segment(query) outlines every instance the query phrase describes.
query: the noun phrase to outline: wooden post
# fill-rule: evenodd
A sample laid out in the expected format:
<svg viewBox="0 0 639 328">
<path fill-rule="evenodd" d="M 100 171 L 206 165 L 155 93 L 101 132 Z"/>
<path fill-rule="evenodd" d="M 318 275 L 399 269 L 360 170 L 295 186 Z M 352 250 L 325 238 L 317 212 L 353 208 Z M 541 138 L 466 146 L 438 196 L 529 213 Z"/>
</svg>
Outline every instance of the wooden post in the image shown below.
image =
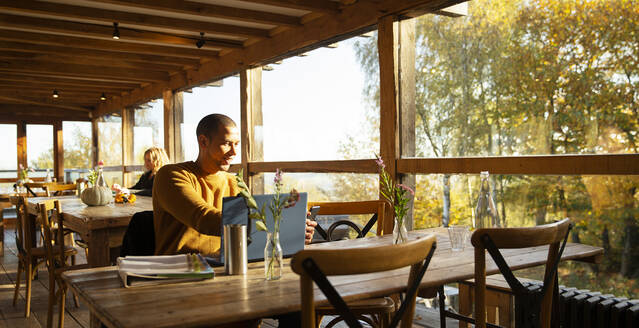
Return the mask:
<svg viewBox="0 0 639 328">
<path fill-rule="evenodd" d="M 21 121 L 17 123 L 17 163 L 19 168 L 21 163 L 26 169 L 27 165 L 27 155 L 26 157 L 27 152 L 26 131 L 26 122 Z"/>
<path fill-rule="evenodd" d="M 380 80 L 380 155 L 386 166 L 386 170 L 394 181 L 397 181 L 396 159 L 398 158 L 399 141 L 398 132 L 397 92 L 396 81 L 396 38 L 397 34 L 394 30 L 393 24 L 395 16 L 384 16 L 378 22 L 378 45 Z M 384 231 L 391 231 L 395 220 L 386 220 L 387 224 Z M 392 206 L 389 206 L 386 218 L 394 218 L 394 214 L 392 210 Z"/>
<path fill-rule="evenodd" d="M 134 134 L 133 136 L 135 121 L 135 108 L 123 108 L 121 112 L 122 122 L 122 158 L 123 180 L 122 184 L 124 188 L 132 183 L 132 173 L 126 171 L 126 166 L 132 164 L 133 164 L 134 149 L 133 142 Z"/>
<path fill-rule="evenodd" d="M 171 90 L 165 90 L 163 93 L 164 115 L 164 146 L 170 160 L 174 163 L 183 162 L 184 160 L 184 156 L 182 146 L 182 136 L 181 125 L 183 122 L 183 92 L 177 92 L 175 93 Z"/>
<path fill-rule="evenodd" d="M 242 165 L 244 172 L 243 178 L 247 181 L 253 194 L 264 194 L 264 180 L 263 176 L 257 177 L 252 175 L 249 171 L 249 163 L 263 161 L 263 140 L 262 127 L 263 129 L 261 87 L 262 67 L 245 70 L 240 73 L 241 111 L 241 143 Z"/>
<path fill-rule="evenodd" d="M 53 125 L 53 163 L 54 166 L 53 171 L 53 175 L 58 181 L 63 182 L 64 180 L 64 160 L 63 139 L 63 135 L 62 120 L 56 120 Z"/>
<path fill-rule="evenodd" d="M 400 151 L 401 157 L 415 157 L 416 153 L 416 138 L 415 133 L 416 109 L 415 54 L 416 45 L 415 40 L 415 18 L 404 20 L 395 24 L 398 26 L 399 34 L 399 48 L 398 52 L 399 82 L 398 86 L 399 92 L 399 120 L 401 128 L 399 129 Z M 406 226 L 408 230 L 412 230 L 414 225 L 414 197 L 409 204 L 409 210 L 407 214 Z M 416 176 L 413 174 L 401 175 L 401 180 L 403 184 L 415 190 L 416 186 Z"/>
<path fill-rule="evenodd" d="M 99 143 L 98 122 L 98 118 L 93 117 L 91 121 L 92 125 L 92 161 L 92 165 L 93 167 L 97 166 L 99 154 Z"/>
</svg>

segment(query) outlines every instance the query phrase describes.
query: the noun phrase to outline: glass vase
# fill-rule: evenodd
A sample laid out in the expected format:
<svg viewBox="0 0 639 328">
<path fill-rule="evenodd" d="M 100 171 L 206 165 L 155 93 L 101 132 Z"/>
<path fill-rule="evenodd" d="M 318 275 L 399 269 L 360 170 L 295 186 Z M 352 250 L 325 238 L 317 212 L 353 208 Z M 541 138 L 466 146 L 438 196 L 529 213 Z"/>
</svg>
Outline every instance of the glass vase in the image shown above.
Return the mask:
<svg viewBox="0 0 639 328">
<path fill-rule="evenodd" d="M 281 278 L 282 274 L 283 262 L 282 249 L 280 243 L 279 235 L 279 231 L 274 232 L 267 232 L 267 236 L 266 245 L 264 251 L 265 277 L 266 280 L 277 280 Z"/>
<path fill-rule="evenodd" d="M 404 218 L 398 218 L 396 217 L 394 221 L 393 234 L 393 244 L 397 244 L 406 242 L 408 239 L 408 233 L 405 225 Z"/>
<path fill-rule="evenodd" d="M 474 225 L 473 223 L 474 228 L 482 228 L 499 227 L 500 225 L 498 212 L 493 198 L 493 194 L 490 185 L 489 172 L 483 170 L 480 174 L 480 188 L 475 212 Z"/>
</svg>

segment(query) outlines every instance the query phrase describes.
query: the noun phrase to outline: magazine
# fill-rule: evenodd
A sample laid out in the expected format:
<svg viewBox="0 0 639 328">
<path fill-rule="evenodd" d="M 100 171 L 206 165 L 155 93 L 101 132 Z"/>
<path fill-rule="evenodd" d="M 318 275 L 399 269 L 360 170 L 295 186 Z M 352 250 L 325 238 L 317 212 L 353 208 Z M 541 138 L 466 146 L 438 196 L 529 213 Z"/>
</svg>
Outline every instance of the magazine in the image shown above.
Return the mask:
<svg viewBox="0 0 639 328">
<path fill-rule="evenodd" d="M 118 271 L 125 287 L 141 286 L 211 279 L 215 276 L 212 268 L 200 254 L 181 254 L 179 255 L 157 256 L 127 256 L 118 258 Z"/>
</svg>

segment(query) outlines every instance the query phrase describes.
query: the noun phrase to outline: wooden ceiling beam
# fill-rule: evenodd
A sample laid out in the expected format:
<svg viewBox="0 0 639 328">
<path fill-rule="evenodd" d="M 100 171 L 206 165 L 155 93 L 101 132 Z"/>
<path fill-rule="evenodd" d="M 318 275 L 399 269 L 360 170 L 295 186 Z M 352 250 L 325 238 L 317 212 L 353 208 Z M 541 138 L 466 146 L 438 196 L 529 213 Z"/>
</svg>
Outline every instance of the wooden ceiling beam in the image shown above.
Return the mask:
<svg viewBox="0 0 639 328">
<path fill-rule="evenodd" d="M 403 15 L 413 10 L 436 10 L 464 1 L 462 0 L 386 0 L 382 1 L 360 1 L 345 7 L 337 14 L 323 16 L 309 22 L 302 27 L 290 28 L 275 35 L 269 39 L 265 39 L 239 50 L 235 50 L 225 55 L 202 64 L 200 68 L 173 75 L 168 82 L 154 83 L 135 90 L 128 94 L 108 100 L 98 105 L 96 116 L 108 114 L 129 106 L 160 96 L 163 90 L 169 89 L 174 90 L 189 88 L 216 79 L 230 75 L 241 70 L 260 65 L 279 58 L 285 58 L 294 54 L 311 50 L 324 44 L 347 38 L 361 31 L 376 25 L 379 18 L 388 15 Z"/>
<path fill-rule="evenodd" d="M 40 33 L 62 33 L 74 36 L 78 36 L 108 40 L 112 38 L 113 28 L 112 24 L 108 26 L 49 19 L 34 17 L 14 15 L 0 14 L 0 27 Z M 120 26 L 119 29 L 121 42 L 146 42 L 158 45 L 172 45 L 194 47 L 197 38 L 186 36 L 178 36 L 161 33 L 130 29 Z M 235 40 L 212 38 L 207 37 L 204 47 L 208 48 L 225 49 L 234 49 L 243 47 L 243 42 Z"/>
<path fill-rule="evenodd" d="M 86 65 L 70 64 L 61 65 L 57 63 L 46 62 L 41 62 L 30 60 L 17 60 L 13 59 L 0 61 L 0 70 L 4 71 L 19 72 L 45 73 L 54 76 L 76 76 L 92 78 L 96 77 L 127 81 L 155 82 L 162 81 L 168 81 L 169 76 L 166 72 L 123 68 L 107 67 Z"/>
<path fill-rule="evenodd" d="M 150 84 L 150 82 L 134 81 L 128 81 L 122 78 L 116 79 L 94 76 L 87 77 L 85 76 L 58 75 L 52 75 L 51 73 L 43 72 L 25 72 L 27 71 L 14 72 L 8 71 L 10 72 L 2 72 L 3 76 L 11 74 L 13 75 L 17 75 L 33 77 L 47 79 L 55 78 L 72 81 L 76 81 L 91 84 L 96 83 L 126 83 L 124 84 L 137 83 L 140 87 L 144 87 Z"/>
<path fill-rule="evenodd" d="M 149 15 L 120 11 L 101 9 L 97 10 L 92 8 L 86 7 L 29 0 L 0 0 L 0 9 L 8 10 L 17 13 L 33 13 L 59 17 L 60 19 L 73 18 L 83 20 L 87 19 L 111 23 L 116 22 L 123 24 L 130 24 L 149 27 L 162 28 L 170 27 L 176 30 L 192 32 L 204 32 L 208 34 L 247 37 L 258 37 L 265 38 L 269 37 L 269 30 L 227 24 L 213 23 L 184 19 L 179 19 L 160 16 Z"/>
<path fill-rule="evenodd" d="M 8 96 L 0 95 L 0 103 L 6 103 L 23 104 L 43 106 L 51 107 L 83 112 L 90 112 L 90 109 L 78 106 L 72 106 L 55 103 L 52 98 L 45 98 L 36 100 L 28 99 L 17 98 Z"/>
<path fill-rule="evenodd" d="M 115 58 L 89 58 L 81 56 L 64 55 L 44 54 L 15 51 L 2 51 L 0 54 L 0 59 L 25 59 L 43 62 L 70 63 L 85 65 L 96 66 L 113 67 L 126 68 L 146 70 L 171 72 L 180 70 L 182 68 L 172 65 L 149 63 L 132 62 Z"/>
<path fill-rule="evenodd" d="M 3 121 L 27 121 L 27 123 L 36 119 L 41 120 L 45 122 L 53 118 L 56 119 L 60 119 L 68 121 L 91 121 L 91 112 L 83 112 L 45 106 L 18 104 L 4 104 L 0 103 L 0 116 Z"/>
<path fill-rule="evenodd" d="M 327 0 L 242 0 L 247 2 L 263 4 L 281 7 L 311 11 L 316 12 L 320 12 L 330 14 L 334 14 L 339 13 L 341 4 L 338 2 Z"/>
<path fill-rule="evenodd" d="M 83 86 L 75 85 L 67 85 L 59 83 L 43 82 L 21 82 L 4 80 L 2 76 L 0 76 L 0 89 L 8 89 L 43 90 L 41 89 L 49 90 L 58 89 L 58 90 L 78 92 L 86 91 L 93 92 L 104 92 L 108 94 L 117 93 L 119 94 L 131 90 L 126 88 L 117 88 L 94 86 L 87 84 Z"/>
<path fill-rule="evenodd" d="M 61 97 L 56 100 L 63 100 L 72 97 L 75 99 L 86 101 L 98 101 L 103 91 L 99 90 L 77 90 L 66 88 L 53 87 L 35 88 L 27 88 L 20 85 L 16 86 L 4 86 L 0 83 L 0 95 L 11 96 L 42 96 L 51 97 L 53 89 L 57 90 Z M 117 96 L 121 95 L 121 92 L 110 92 L 103 92 L 107 96 Z"/>
<path fill-rule="evenodd" d="M 140 87 L 140 83 L 136 83 L 115 81 L 108 82 L 96 80 L 90 80 L 85 78 L 63 77 L 54 77 L 42 76 L 38 74 L 22 73 L 6 73 L 6 72 L 0 75 L 0 80 L 7 81 L 43 83 L 52 84 L 53 83 L 61 85 L 77 86 L 90 85 L 94 87 L 107 87 L 131 89 Z"/>
<path fill-rule="evenodd" d="M 239 21 L 288 26 L 297 26 L 301 25 L 300 18 L 298 17 L 274 13 L 231 7 L 209 4 L 177 0 L 100 0 L 101 3 L 105 2 L 120 5 L 132 7 L 159 10 L 166 12 L 186 14 L 204 17 L 210 17 L 227 19 Z"/>
<path fill-rule="evenodd" d="M 34 53 L 63 55 L 74 56 L 86 58 L 100 58 L 111 59 L 115 58 L 126 61 L 142 62 L 151 64 L 158 63 L 156 64 L 172 65 L 178 68 L 182 66 L 199 66 L 199 60 L 190 58 L 177 57 L 158 55 L 130 53 L 112 51 L 89 49 L 75 47 L 68 45 L 59 46 L 35 44 L 23 42 L 0 41 L 0 50 L 15 51 Z"/>
<path fill-rule="evenodd" d="M 194 44 L 192 49 L 183 47 L 163 46 L 125 42 L 121 40 L 114 40 L 110 38 L 106 38 L 102 40 L 78 37 L 19 31 L 13 30 L 0 29 L 0 40 L 26 42 L 37 44 L 64 46 L 89 49 L 93 49 L 147 54 L 159 54 L 168 56 L 172 56 L 192 58 L 199 58 L 204 57 L 215 58 L 220 52 L 206 49 L 197 49 Z"/>
</svg>

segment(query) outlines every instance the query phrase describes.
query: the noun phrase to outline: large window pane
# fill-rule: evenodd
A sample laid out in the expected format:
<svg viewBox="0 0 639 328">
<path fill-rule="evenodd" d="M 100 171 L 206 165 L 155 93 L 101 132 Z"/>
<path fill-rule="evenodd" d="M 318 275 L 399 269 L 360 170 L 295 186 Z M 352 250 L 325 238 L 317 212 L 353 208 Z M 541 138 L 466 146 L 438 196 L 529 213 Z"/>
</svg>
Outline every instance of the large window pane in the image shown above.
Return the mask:
<svg viewBox="0 0 639 328">
<path fill-rule="evenodd" d="M 379 151 L 379 119 L 378 100 L 369 93 L 371 86 L 377 84 L 378 74 L 376 55 L 376 37 L 364 38 L 357 37 L 337 43 L 335 48 L 320 48 L 307 53 L 304 57 L 287 58 L 279 65 L 269 65 L 273 70 L 263 72 L 262 96 L 263 100 L 263 130 L 255 136 L 255 142 L 264 144 L 264 161 L 312 160 L 331 160 L 371 158 Z"/>
<path fill-rule="evenodd" d="M 144 152 L 151 147 L 164 147 L 164 123 L 163 116 L 164 112 L 163 107 L 163 99 L 157 99 L 141 106 L 135 109 L 134 112 L 135 123 L 133 135 L 134 149 L 133 164 L 137 164 L 140 165 L 144 163 Z"/>
<path fill-rule="evenodd" d="M 417 91 L 416 138 L 418 156 L 433 157 L 539 154 L 636 153 L 639 148 L 638 130 L 639 70 L 635 60 L 639 55 L 636 39 L 636 21 L 639 17 L 634 3 L 621 0 L 599 1 L 539 1 L 480 0 L 468 2 L 469 15 L 461 18 L 427 15 L 416 20 L 416 58 L 415 62 Z"/>
<path fill-rule="evenodd" d="M 26 127 L 27 149 L 27 159 L 28 165 L 36 171 L 29 174 L 29 178 L 46 176 L 46 169 L 53 170 L 53 125 L 34 125 L 28 124 Z"/>
<path fill-rule="evenodd" d="M 240 119 L 240 92 L 239 87 L 240 81 L 238 77 L 230 77 L 220 81 L 209 84 L 209 86 L 193 88 L 190 92 L 183 92 L 183 109 L 184 122 L 181 129 L 182 133 L 182 143 L 184 155 L 184 160 L 188 161 L 197 159 L 198 151 L 196 132 L 197 125 L 204 116 L 215 113 L 225 114 L 235 121 L 239 129 L 241 124 Z M 232 163 L 241 163 L 241 153 L 237 155 Z"/>
<path fill-rule="evenodd" d="M 639 176 L 533 176 L 493 175 L 490 181 L 502 224 L 508 227 L 533 226 L 569 217 L 574 224 L 569 241 L 577 242 L 605 248 L 606 255 L 595 269 L 581 265 L 565 265 L 560 272 L 567 280 L 565 285 L 611 292 L 617 295 L 636 295 L 639 290 L 639 282 L 633 278 L 639 270 L 639 228 Z M 416 229 L 443 225 L 442 221 L 448 219 L 450 224 L 471 225 L 479 188 L 479 175 L 417 175 L 414 225 Z"/>
<path fill-rule="evenodd" d="M 121 117 L 111 116 L 102 117 L 98 124 L 98 158 L 103 162 L 105 166 L 122 166 L 122 121 Z M 104 172 L 105 178 L 110 186 L 114 183 L 122 184 L 122 170 Z"/>
<path fill-rule="evenodd" d="M 14 124 L 0 124 L 0 140 L 4 141 L 3 150 L 3 156 L 0 157 L 0 178 L 17 180 L 17 126 Z M 0 183 L 0 193 L 10 192 L 15 181 L 12 182 Z"/>
<path fill-rule="evenodd" d="M 64 163 L 65 181 L 69 182 L 73 182 L 80 177 L 81 173 L 86 172 L 92 165 L 92 151 L 91 122 L 79 122 L 63 121 L 63 137 Z"/>
</svg>

